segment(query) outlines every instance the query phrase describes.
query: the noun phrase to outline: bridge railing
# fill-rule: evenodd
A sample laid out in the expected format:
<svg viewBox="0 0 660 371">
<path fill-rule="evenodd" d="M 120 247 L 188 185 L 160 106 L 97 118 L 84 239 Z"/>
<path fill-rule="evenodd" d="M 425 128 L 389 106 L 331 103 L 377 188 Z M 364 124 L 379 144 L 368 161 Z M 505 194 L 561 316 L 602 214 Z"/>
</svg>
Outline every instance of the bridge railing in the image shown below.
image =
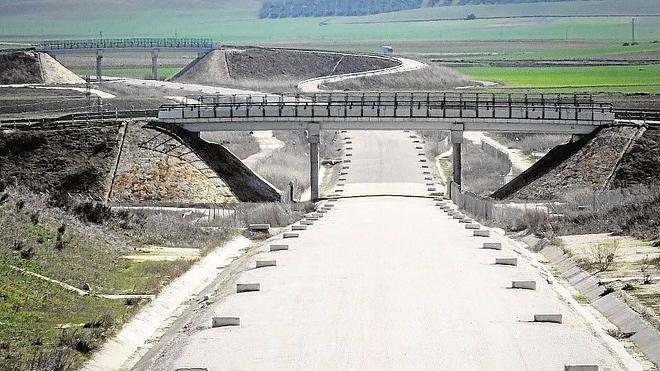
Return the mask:
<svg viewBox="0 0 660 371">
<path fill-rule="evenodd" d="M 601 122 L 614 120 L 611 104 L 594 102 L 590 95 L 551 95 L 464 93 L 416 93 L 366 93 L 362 94 L 348 93 L 341 93 L 288 96 L 270 94 L 258 95 L 241 95 L 188 97 L 187 104 L 163 105 L 159 112 L 159 119 L 213 119 L 228 120 L 241 119 L 298 118 L 309 119 L 404 118 L 421 119 L 425 118 L 460 119 L 476 118 L 578 121 Z"/>
<path fill-rule="evenodd" d="M 113 49 L 136 48 L 188 48 L 209 49 L 214 48 L 215 44 L 211 39 L 205 38 L 127 38 L 125 39 L 97 39 L 75 40 L 50 40 L 42 41 L 38 44 L 37 49 L 47 51 L 86 49 Z"/>
</svg>

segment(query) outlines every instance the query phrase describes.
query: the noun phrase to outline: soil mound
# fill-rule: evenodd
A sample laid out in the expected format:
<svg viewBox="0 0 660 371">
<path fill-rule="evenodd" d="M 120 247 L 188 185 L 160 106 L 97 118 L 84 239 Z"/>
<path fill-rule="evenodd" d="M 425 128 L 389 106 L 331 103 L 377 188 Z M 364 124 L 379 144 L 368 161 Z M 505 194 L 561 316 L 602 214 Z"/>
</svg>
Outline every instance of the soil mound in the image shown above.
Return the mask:
<svg viewBox="0 0 660 371">
<path fill-rule="evenodd" d="M 29 52 L 11 52 L 9 53 L 0 53 L 0 84 L 4 85 L 11 84 L 18 84 L 41 83 L 43 82 L 38 54 L 37 53 Z"/>
<path fill-rule="evenodd" d="M 230 80 L 261 80 L 294 79 L 302 80 L 317 77 L 374 70 L 397 66 L 400 62 L 388 58 L 364 55 L 356 55 L 331 52 L 279 49 L 256 48 L 218 50 L 209 53 L 203 58 L 194 62 L 172 78 L 173 81 L 190 82 L 202 82 L 208 84 L 226 82 Z"/>
<path fill-rule="evenodd" d="M 610 186 L 611 189 L 622 188 L 626 188 L 638 185 L 650 185 L 656 183 L 660 180 L 660 130 L 646 130 L 632 145 L 629 151 L 625 153 L 616 170 Z"/>
<path fill-rule="evenodd" d="M 46 84 L 84 84 L 85 82 L 83 79 L 62 65 L 62 64 L 46 53 L 39 53 L 40 63 L 43 74 L 43 82 Z"/>
<path fill-rule="evenodd" d="M 552 150 L 538 162 L 493 194 L 492 197 L 496 199 L 543 200 L 553 200 L 558 199 L 564 194 L 578 190 L 588 190 L 597 191 L 609 188 L 616 168 L 622 158 L 638 135 L 641 129 L 637 127 L 621 126 L 605 128 L 597 131 L 576 142 L 559 146 Z"/>
</svg>

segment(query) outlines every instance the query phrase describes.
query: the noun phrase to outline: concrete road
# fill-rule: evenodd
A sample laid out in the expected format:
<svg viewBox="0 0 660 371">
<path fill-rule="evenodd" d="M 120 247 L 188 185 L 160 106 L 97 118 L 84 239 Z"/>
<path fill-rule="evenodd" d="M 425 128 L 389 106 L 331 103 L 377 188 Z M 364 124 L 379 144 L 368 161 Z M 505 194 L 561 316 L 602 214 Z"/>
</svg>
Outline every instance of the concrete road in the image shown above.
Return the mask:
<svg viewBox="0 0 660 371">
<path fill-rule="evenodd" d="M 480 249 L 487 238 L 477 238 L 435 206 L 432 198 L 385 197 L 346 198 L 336 201 L 333 210 L 297 238 L 275 241 L 289 245 L 289 251 L 267 252 L 267 245 L 252 260 L 277 260 L 277 267 L 245 270 L 237 279 L 237 283 L 260 283 L 262 291 L 229 295 L 211 306 L 178 334 L 176 341 L 157 359 L 151 370 L 169 370 L 185 367 L 203 367 L 214 370 L 562 370 L 565 364 L 597 364 L 606 369 L 624 369 L 617 358 L 579 315 L 571 309 L 522 257 L 518 267 L 494 265 L 495 258 L 516 256 L 509 248 L 499 251 Z M 425 183 L 414 145 L 406 133 L 349 133 L 354 149 L 345 189 L 347 194 L 399 193 L 406 190 L 413 194 L 425 194 Z M 241 325 L 237 327 L 211 328 L 212 315 L 240 317 Z M 536 313 L 563 313 L 563 324 L 530 322 Z M 511 280 L 528 279 L 537 281 L 537 291 L 510 289 Z"/>
</svg>

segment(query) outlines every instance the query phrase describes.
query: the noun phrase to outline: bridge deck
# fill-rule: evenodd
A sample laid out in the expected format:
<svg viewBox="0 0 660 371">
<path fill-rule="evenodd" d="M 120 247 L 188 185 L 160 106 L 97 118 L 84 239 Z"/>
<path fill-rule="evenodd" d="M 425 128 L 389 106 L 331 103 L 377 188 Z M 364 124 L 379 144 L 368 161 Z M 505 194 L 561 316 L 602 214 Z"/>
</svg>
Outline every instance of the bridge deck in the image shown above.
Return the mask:
<svg viewBox="0 0 660 371">
<path fill-rule="evenodd" d="M 129 49 L 138 50 L 167 49 L 208 50 L 215 48 L 216 44 L 211 39 L 201 38 L 131 38 L 127 39 L 99 39 L 77 40 L 49 40 L 40 42 L 35 50 L 56 53 L 60 53 L 85 51 L 108 50 L 114 49 L 121 50 Z"/>
<path fill-rule="evenodd" d="M 456 93 L 366 93 L 318 94 L 307 96 L 285 97 L 281 95 L 244 95 L 197 97 L 188 99 L 195 104 L 164 105 L 159 109 L 158 121 L 181 124 L 189 131 L 256 130 L 305 130 L 309 123 L 318 123 L 322 129 L 338 130 L 342 129 L 367 130 L 449 130 L 452 124 L 459 122 L 465 124 L 464 130 L 568 133 L 581 134 L 592 132 L 593 128 L 614 122 L 614 113 L 610 104 L 594 102 L 589 95 L 551 95 Z"/>
</svg>

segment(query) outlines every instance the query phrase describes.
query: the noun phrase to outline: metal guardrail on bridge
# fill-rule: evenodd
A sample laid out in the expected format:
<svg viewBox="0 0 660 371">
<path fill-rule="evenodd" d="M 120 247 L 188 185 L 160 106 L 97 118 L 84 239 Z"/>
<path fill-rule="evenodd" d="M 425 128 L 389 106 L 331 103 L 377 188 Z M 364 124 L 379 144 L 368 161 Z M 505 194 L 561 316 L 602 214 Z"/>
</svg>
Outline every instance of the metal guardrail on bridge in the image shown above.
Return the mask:
<svg viewBox="0 0 660 371">
<path fill-rule="evenodd" d="M 435 92 L 332 93 L 289 96 L 279 95 L 233 95 L 189 97 L 188 102 L 193 104 L 175 104 L 161 106 L 159 113 L 159 121 L 184 124 L 230 122 L 308 121 L 312 122 L 343 121 L 413 121 L 420 120 L 442 122 L 513 122 L 565 124 L 583 124 L 591 127 L 613 122 L 614 118 L 611 104 L 594 101 L 591 95 L 457 93 L 453 92 L 439 93 Z"/>
<path fill-rule="evenodd" d="M 205 38 L 130 38 L 126 39 L 97 39 L 75 40 L 50 40 L 42 41 L 37 45 L 36 49 L 40 51 L 60 51 L 71 50 L 92 49 L 96 50 L 103 49 L 156 49 L 165 48 L 206 49 L 212 49 L 217 46 L 211 39 Z"/>
</svg>

